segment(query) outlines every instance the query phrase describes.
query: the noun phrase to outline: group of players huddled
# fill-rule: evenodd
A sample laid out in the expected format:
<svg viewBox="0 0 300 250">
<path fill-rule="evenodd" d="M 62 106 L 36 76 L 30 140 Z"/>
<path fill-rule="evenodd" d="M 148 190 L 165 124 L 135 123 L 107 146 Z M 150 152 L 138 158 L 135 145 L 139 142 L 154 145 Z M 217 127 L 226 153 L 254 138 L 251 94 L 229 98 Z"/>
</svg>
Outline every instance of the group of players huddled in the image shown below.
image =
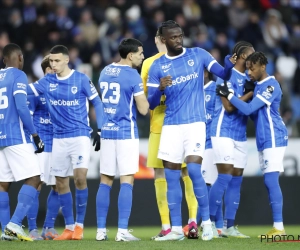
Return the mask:
<svg viewBox="0 0 300 250">
<path fill-rule="evenodd" d="M 132 38 L 124 39 L 119 46 L 120 61 L 106 66 L 102 71 L 99 78 L 100 98 L 94 85 L 85 74 L 70 69 L 68 65 L 69 60 L 68 49 L 62 45 L 55 45 L 44 59 L 41 66 L 45 74 L 43 78 L 29 85 L 26 76 L 22 70 L 24 61 L 20 47 L 14 43 L 4 46 L 3 53 L 6 68 L 0 70 L 0 218 L 3 240 L 79 240 L 83 238 L 84 225 L 88 196 L 88 190 L 86 177 L 90 158 L 90 130 L 88 116 L 88 100 L 95 108 L 98 130 L 93 142 L 96 151 L 100 151 L 100 183 L 96 198 L 97 226 L 96 241 L 108 240 L 106 224 L 111 188 L 115 175 L 120 174 L 120 188 L 118 200 L 118 230 L 115 241 L 139 241 L 127 228 L 131 211 L 134 174 L 138 171 L 139 143 L 136 112 L 146 115 L 150 108 L 150 135 L 147 167 L 154 168 L 156 197 L 163 230 L 150 239 L 157 241 L 169 241 L 199 238 L 198 226 L 201 222 L 202 240 L 231 237 L 250 238 L 240 232 L 235 225 L 235 217 L 239 204 L 243 171 L 247 164 L 247 145 L 246 128 L 248 116 L 255 122 L 259 161 L 268 193 L 273 216 L 273 227 L 266 235 L 284 235 L 282 212 L 282 195 L 279 183 L 279 175 L 283 170 L 283 159 L 288 140 L 287 130 L 278 111 L 282 94 L 280 86 L 275 78 L 266 73 L 267 57 L 261 52 L 257 52 L 249 42 L 241 41 L 234 46 L 232 56 L 225 57 L 224 68 L 206 51 L 200 48 L 183 48 L 183 31 L 175 21 L 166 21 L 159 27 L 155 40 L 159 53 L 144 61 L 142 42 Z M 47 211 L 42 233 L 37 230 L 36 219 L 38 211 L 39 193 L 43 183 L 52 186 L 47 203 Z M 20 180 L 25 180 L 18 196 L 18 201 L 14 214 L 10 216 L 8 189 L 11 183 Z M 180 181 L 182 176 L 189 213 L 187 225 L 183 228 L 181 212 L 182 192 Z M 65 228 L 60 236 L 54 228 L 54 224 L 60 208 L 65 221 Z M 73 214 L 73 200 L 69 185 L 69 176 L 74 176 L 76 219 Z M 29 236 L 23 231 L 22 222 L 27 215 Z M 141 77 L 136 69 L 142 65 Z"/>
</svg>

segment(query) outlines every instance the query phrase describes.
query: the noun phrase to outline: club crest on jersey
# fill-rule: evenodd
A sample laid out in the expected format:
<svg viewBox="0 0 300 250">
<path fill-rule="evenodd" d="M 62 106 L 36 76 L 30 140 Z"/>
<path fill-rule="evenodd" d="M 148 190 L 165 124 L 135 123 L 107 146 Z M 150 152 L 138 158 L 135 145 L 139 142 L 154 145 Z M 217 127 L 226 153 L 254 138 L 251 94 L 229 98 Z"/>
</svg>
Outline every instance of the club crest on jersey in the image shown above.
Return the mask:
<svg viewBox="0 0 300 250">
<path fill-rule="evenodd" d="M 78 93 L 77 92 L 77 88 L 78 87 L 74 86 L 71 88 L 71 92 L 74 94 Z"/>
<path fill-rule="evenodd" d="M 205 97 L 205 101 L 208 102 L 210 101 L 211 97 L 210 95 L 206 95 Z"/>
<path fill-rule="evenodd" d="M 273 93 L 274 89 L 274 87 L 272 86 L 268 86 L 266 90 L 267 92 L 272 93 Z"/>
<path fill-rule="evenodd" d="M 194 64 L 194 60 L 190 59 L 192 60 L 188 60 L 188 64 L 189 66 L 193 66 Z"/>
</svg>

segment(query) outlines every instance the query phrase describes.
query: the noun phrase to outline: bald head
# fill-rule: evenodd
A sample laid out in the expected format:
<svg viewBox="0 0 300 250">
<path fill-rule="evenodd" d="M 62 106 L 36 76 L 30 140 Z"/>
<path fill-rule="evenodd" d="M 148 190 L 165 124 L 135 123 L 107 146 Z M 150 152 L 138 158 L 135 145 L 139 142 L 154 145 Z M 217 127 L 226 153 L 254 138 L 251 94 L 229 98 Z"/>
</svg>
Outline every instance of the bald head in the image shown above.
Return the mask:
<svg viewBox="0 0 300 250">
<path fill-rule="evenodd" d="M 20 47 L 16 44 L 10 43 L 11 44 L 7 44 L 3 49 L 3 61 L 7 68 L 8 67 L 14 67 L 19 69 L 22 70 L 24 62 L 22 51 Z"/>
</svg>

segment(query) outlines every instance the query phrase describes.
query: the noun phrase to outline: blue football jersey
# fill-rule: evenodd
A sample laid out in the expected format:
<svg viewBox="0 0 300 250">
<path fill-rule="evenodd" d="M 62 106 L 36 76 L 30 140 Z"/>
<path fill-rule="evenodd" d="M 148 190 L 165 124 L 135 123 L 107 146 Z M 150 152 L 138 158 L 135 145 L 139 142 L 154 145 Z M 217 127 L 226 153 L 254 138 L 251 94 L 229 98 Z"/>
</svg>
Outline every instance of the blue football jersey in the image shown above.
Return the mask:
<svg viewBox="0 0 300 250">
<path fill-rule="evenodd" d="M 212 148 L 211 135 L 211 131 L 210 133 L 211 127 L 212 119 L 214 111 L 216 95 L 216 84 L 214 81 L 210 81 L 205 85 L 204 86 L 206 109 L 206 140 L 205 149 L 209 149 Z"/>
<path fill-rule="evenodd" d="M 74 70 L 66 77 L 59 77 L 55 74 L 48 74 L 33 84 L 29 85 L 37 97 L 42 93 L 45 99 L 47 107 L 50 114 L 53 127 L 54 138 L 66 138 L 82 136 L 86 136 L 90 137 L 91 129 L 89 125 L 88 110 L 89 105 L 87 100 L 92 100 L 97 97 L 99 98 L 97 91 L 88 77 L 84 74 Z"/>
<path fill-rule="evenodd" d="M 99 84 L 104 110 L 107 119 L 102 128 L 101 137 L 105 139 L 134 139 L 139 138 L 136 120 L 136 115 L 137 109 L 134 97 L 144 93 L 142 80 L 136 69 L 134 69 L 129 66 L 114 63 L 105 67 L 102 71 L 99 78 Z"/>
<path fill-rule="evenodd" d="M 248 116 L 244 115 L 241 111 L 237 110 L 230 113 L 226 112 L 225 108 L 223 106 L 222 101 L 220 96 L 217 96 L 216 98 L 214 116 L 213 114 L 213 119 L 211 127 L 211 136 L 218 137 L 227 137 L 232 139 L 236 141 L 246 141 L 247 139 L 246 133 Z M 244 86 L 245 82 L 247 78 L 246 74 L 240 72 L 233 67 L 232 72 L 230 79 L 227 82 L 228 87 L 232 90 L 235 96 L 239 98 L 239 97 L 243 96 Z M 218 78 L 216 82 L 219 84 L 223 83 L 225 80 Z"/>
<path fill-rule="evenodd" d="M 204 69 L 210 70 L 211 67 L 216 61 L 208 52 L 200 48 L 184 48 L 182 53 L 179 55 L 174 57 L 170 57 L 166 54 L 155 60 L 150 69 L 147 84 L 148 87 L 158 87 L 160 82 L 160 78 L 170 75 L 172 78 L 172 85 L 167 87 L 164 91 L 166 98 L 166 113 L 164 121 L 164 125 L 169 125 L 186 124 L 196 122 L 206 122 L 205 106 L 204 89 L 203 90 L 204 82 Z"/>
<path fill-rule="evenodd" d="M 14 95 L 18 94 L 22 94 L 27 95 L 27 86 L 28 82 L 26 74 L 22 71 L 16 68 L 8 67 L 10 68 L 1 69 L 0 72 L 0 147 L 16 145 L 26 143 L 31 143 L 30 139 L 25 136 L 24 127 L 16 107 Z"/>
<path fill-rule="evenodd" d="M 28 99 L 29 105 L 29 109 L 33 117 L 33 122 L 38 134 L 43 141 L 45 145 L 44 152 L 52 152 L 53 134 L 53 126 L 51 122 L 50 116 L 46 103 L 46 99 L 43 94 L 37 97 L 29 94 Z"/>
<path fill-rule="evenodd" d="M 287 129 L 279 113 L 280 103 L 282 97 L 282 93 L 280 85 L 274 76 L 270 76 L 265 79 L 257 83 L 254 91 L 254 95 L 264 102 L 266 105 L 261 108 L 255 113 L 254 120 L 256 128 L 256 140 L 258 151 L 262 151 L 267 148 L 271 148 L 287 146 L 288 140 L 288 134 Z"/>
</svg>

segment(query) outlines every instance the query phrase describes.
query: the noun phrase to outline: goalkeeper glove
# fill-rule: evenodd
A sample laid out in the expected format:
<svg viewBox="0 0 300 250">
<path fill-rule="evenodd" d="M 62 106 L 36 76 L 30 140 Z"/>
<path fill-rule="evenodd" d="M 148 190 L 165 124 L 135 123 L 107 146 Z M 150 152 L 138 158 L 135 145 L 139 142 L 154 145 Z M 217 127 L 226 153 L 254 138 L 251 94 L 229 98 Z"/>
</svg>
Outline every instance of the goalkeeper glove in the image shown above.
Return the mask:
<svg viewBox="0 0 300 250">
<path fill-rule="evenodd" d="M 232 93 L 232 91 L 228 89 L 227 80 L 226 82 L 225 80 L 223 85 L 217 85 L 216 90 L 216 94 L 220 96 L 222 96 L 226 98 L 228 98 L 228 95 Z"/>
<path fill-rule="evenodd" d="M 101 129 L 98 129 L 98 131 L 95 137 L 94 136 L 93 146 L 95 146 L 95 151 L 99 151 L 101 146 Z"/>
<path fill-rule="evenodd" d="M 44 144 L 42 140 L 40 139 L 39 135 L 34 135 L 36 136 L 33 136 L 34 143 L 36 147 L 37 151 L 36 149 L 35 153 L 40 153 L 44 151 Z"/>
</svg>

